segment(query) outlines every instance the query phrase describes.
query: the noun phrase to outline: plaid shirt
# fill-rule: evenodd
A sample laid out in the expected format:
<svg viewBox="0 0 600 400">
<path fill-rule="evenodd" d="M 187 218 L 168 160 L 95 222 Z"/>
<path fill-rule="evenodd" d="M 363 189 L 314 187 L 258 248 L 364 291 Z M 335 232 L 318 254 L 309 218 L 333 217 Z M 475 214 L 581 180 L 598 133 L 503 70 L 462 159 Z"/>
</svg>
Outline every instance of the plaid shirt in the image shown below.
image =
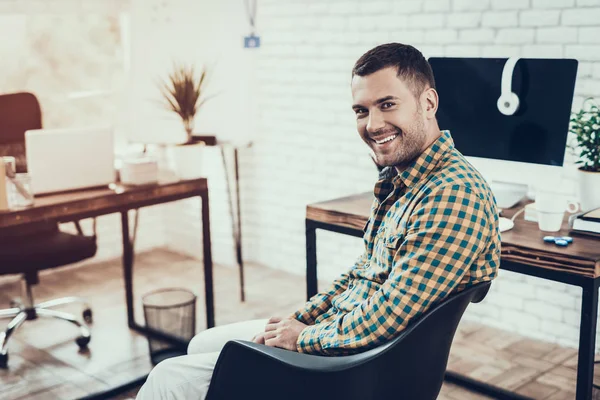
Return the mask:
<svg viewBox="0 0 600 400">
<path fill-rule="evenodd" d="M 496 278 L 500 257 L 500 236 L 498 228 L 498 214 L 493 194 L 480 174 L 455 147 L 449 131 L 442 131 L 441 136 L 399 175 L 393 166 L 383 169 L 374 190 L 375 199 L 364 232 L 364 252 L 351 269 L 334 282 L 329 289 L 312 297 L 293 317 L 309 325 L 301 333 L 297 342 L 297 351 L 305 353 L 332 355 L 352 354 L 375 347 L 398 335 L 409 322 L 452 293 L 478 283 Z"/>
</svg>

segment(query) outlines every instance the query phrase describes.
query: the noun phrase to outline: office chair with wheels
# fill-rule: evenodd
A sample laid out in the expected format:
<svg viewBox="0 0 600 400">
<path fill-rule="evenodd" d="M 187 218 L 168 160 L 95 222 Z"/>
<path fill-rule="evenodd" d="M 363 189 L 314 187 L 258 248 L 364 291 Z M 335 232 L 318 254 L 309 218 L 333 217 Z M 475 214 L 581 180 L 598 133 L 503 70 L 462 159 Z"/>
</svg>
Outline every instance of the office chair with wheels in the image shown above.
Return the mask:
<svg viewBox="0 0 600 400">
<path fill-rule="evenodd" d="M 332 357 L 303 354 L 240 340 L 229 341 L 222 350 L 215 367 L 206 400 L 219 400 L 241 398 L 259 398 L 263 400 L 274 400 L 284 398 L 291 400 L 310 399 L 314 400 L 349 399 L 363 400 L 380 399 L 435 400 L 442 386 L 452 341 L 459 322 L 468 304 L 482 301 L 489 289 L 491 282 L 485 282 L 450 296 L 410 324 L 399 336 L 376 348 L 355 355 Z"/>
<path fill-rule="evenodd" d="M 77 344 L 82 349 L 86 348 L 91 338 L 89 330 L 82 319 L 73 315 L 52 309 L 55 307 L 71 303 L 82 303 L 84 307 L 83 320 L 89 324 L 92 320 L 92 312 L 87 302 L 79 297 L 66 297 L 35 304 L 32 295 L 32 286 L 39 283 L 38 271 L 59 267 L 93 257 L 97 251 L 95 221 L 93 235 L 89 236 L 84 234 L 79 223 L 75 222 L 78 235 L 61 232 L 57 222 L 49 221 L 15 228 L 7 228 L 0 231 L 0 275 L 15 274 L 22 274 L 22 295 L 20 303 L 13 301 L 9 309 L 0 310 L 0 319 L 12 318 L 5 330 L 0 333 L 0 368 L 6 368 L 8 360 L 8 341 L 15 331 L 27 320 L 31 320 L 41 317 L 51 317 L 67 321 L 77 326 L 81 335 L 75 339 Z M 17 93 L 0 96 L 0 156 L 15 156 L 17 163 L 17 172 L 26 172 L 24 134 L 28 129 L 41 129 L 41 109 L 36 97 L 30 93 Z"/>
</svg>

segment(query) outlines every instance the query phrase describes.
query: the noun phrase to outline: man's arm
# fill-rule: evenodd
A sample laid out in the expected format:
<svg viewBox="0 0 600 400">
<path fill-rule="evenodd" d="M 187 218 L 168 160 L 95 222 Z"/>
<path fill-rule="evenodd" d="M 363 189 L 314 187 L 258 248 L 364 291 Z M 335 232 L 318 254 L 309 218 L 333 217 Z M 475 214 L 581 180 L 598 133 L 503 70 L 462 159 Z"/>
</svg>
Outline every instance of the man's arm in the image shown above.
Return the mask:
<svg viewBox="0 0 600 400">
<path fill-rule="evenodd" d="M 492 227 L 481 199 L 468 188 L 455 185 L 438 189 L 424 198 L 411 216 L 404 241 L 393 252 L 393 268 L 388 278 L 375 293 L 350 312 L 326 323 L 309 326 L 303 329 L 297 341 L 298 352 L 336 355 L 374 347 L 395 336 L 404 329 L 410 320 L 420 315 L 433 304 L 449 295 L 458 285 L 468 269 L 487 244 Z"/>
<path fill-rule="evenodd" d="M 291 315 L 290 317 L 311 326 L 318 316 L 326 312 L 331 306 L 333 298 L 347 289 L 349 281 L 349 274 L 347 271 L 332 283 L 328 290 L 321 292 L 312 297 L 303 307 Z M 363 267 L 367 260 L 366 249 L 362 256 L 361 255 L 353 267 L 353 269 Z"/>
<path fill-rule="evenodd" d="M 333 282 L 329 289 L 319 293 L 314 296 L 300 309 L 291 315 L 290 318 L 295 319 L 308 325 L 312 325 L 316 319 L 330 308 L 333 298 L 347 289 L 349 282 L 349 272 L 346 272 Z M 364 237 L 365 248 L 362 254 L 357 260 L 350 270 L 364 267 L 368 261 L 368 255 L 366 246 L 367 242 Z M 378 202 L 375 198 L 371 205 L 370 217 L 365 228 L 365 232 L 368 232 L 368 228 L 372 222 L 372 218 L 374 211 L 378 206 Z"/>
</svg>

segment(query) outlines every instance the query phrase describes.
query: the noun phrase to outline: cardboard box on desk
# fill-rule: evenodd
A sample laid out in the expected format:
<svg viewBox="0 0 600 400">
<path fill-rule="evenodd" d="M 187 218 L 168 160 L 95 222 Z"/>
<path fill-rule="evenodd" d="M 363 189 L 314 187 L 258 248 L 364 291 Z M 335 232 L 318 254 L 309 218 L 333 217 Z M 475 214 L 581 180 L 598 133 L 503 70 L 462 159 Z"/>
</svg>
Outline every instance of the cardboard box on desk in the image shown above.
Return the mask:
<svg viewBox="0 0 600 400">
<path fill-rule="evenodd" d="M 149 158 L 134 158 L 132 159 L 123 160 L 122 166 L 120 172 L 120 178 L 122 184 L 129 185 L 141 185 L 155 183 L 158 181 L 158 164 L 156 160 Z"/>
</svg>

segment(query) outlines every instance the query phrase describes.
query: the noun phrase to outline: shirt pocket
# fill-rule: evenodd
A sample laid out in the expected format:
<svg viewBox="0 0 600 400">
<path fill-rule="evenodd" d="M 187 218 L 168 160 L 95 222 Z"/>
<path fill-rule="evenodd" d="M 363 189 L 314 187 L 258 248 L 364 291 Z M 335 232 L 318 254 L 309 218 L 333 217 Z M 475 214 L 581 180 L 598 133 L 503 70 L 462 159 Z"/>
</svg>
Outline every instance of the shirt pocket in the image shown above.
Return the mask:
<svg viewBox="0 0 600 400">
<path fill-rule="evenodd" d="M 398 249 L 400 245 L 403 241 L 405 237 L 405 232 L 403 231 L 399 231 L 401 232 L 391 232 L 387 234 L 384 240 L 384 244 L 388 251 L 393 251 Z"/>
<path fill-rule="evenodd" d="M 397 250 L 404 239 L 404 233 L 396 231 L 387 228 L 382 234 L 379 240 L 379 245 L 376 246 L 375 263 L 372 263 L 372 268 L 373 280 L 384 281 L 387 277 L 393 268 L 393 261 Z"/>
</svg>

